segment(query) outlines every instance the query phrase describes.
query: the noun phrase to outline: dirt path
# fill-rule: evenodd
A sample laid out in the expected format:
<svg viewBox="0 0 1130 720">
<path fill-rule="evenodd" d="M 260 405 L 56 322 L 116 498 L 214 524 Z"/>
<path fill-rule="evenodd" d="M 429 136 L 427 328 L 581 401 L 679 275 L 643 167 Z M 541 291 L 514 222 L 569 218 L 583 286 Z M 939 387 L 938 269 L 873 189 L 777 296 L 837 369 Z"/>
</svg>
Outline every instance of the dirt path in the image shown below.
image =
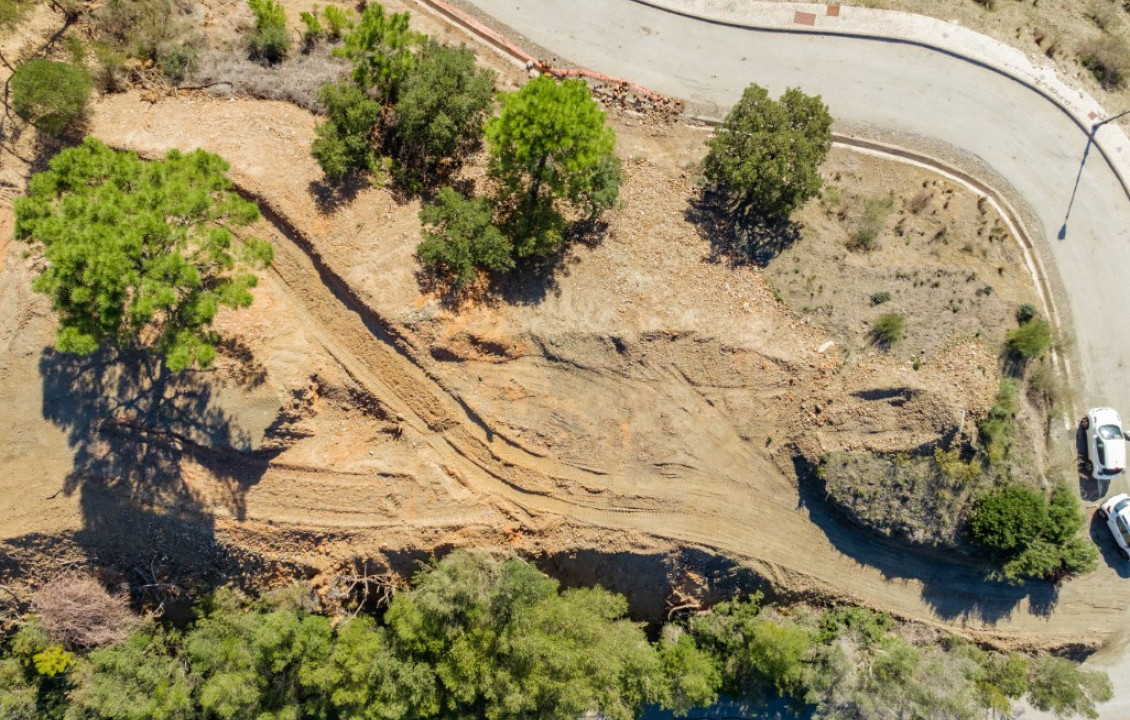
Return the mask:
<svg viewBox="0 0 1130 720">
<path fill-rule="evenodd" d="M 566 446 L 526 442 L 495 415 L 479 411 L 482 401 L 449 376 L 437 380 L 435 363 L 421 363 L 422 348 L 374 305 L 354 279 L 368 260 L 341 239 L 356 224 L 377 221 L 377 233 L 391 235 L 414 210 L 392 208 L 378 191 L 370 191 L 334 217 L 320 215 L 305 186 L 318 172 L 305 152 L 314 123 L 308 114 L 287 105 L 241 101 L 173 100 L 149 106 L 128 95 L 109 98 L 98 105 L 92 132 L 109 143 L 152 155 L 171 147 L 205 147 L 229 158 L 236 180 L 267 207 L 277 251 L 273 275 L 301 313 L 292 320 L 310 331 L 354 381 L 380 400 L 388 416 L 398 420 L 415 452 L 433 459 L 446 477 L 403 481 L 405 494 L 434 482 L 465 488 L 467 513 L 448 500 L 405 520 L 396 520 L 396 507 L 380 507 L 379 476 L 276 467 L 248 492 L 241 519 L 229 528 L 261 537 L 330 528 L 378 528 L 415 523 L 447 528 L 505 526 L 534 536 L 571 527 L 606 528 L 608 538 L 625 532 L 713 549 L 735 558 L 780 587 L 848 598 L 910 618 L 962 628 L 1019 643 L 1062 644 L 1105 639 L 1106 614 L 1121 601 L 1107 569 L 1068 584 L 1056 599 L 1050 592 L 984 584 L 976 568 L 912 555 L 848 529 L 776 467 L 768 451 L 755 451 L 705 386 L 660 364 L 625 375 L 597 367 L 569 366 L 563 375 L 561 354 L 521 353 L 495 364 L 500 372 L 536 379 L 560 402 L 569 402 L 571 381 L 611 397 L 652 397 L 654 421 L 668 426 L 658 437 L 674 445 L 645 465 L 625 458 L 609 465 L 613 454 L 573 452 Z M 422 301 L 414 285 L 383 277 L 382 308 L 402 307 L 407 314 Z M 775 370 L 762 359 L 760 367 L 785 379 L 793 370 L 787 365 Z M 655 432 L 637 421 L 634 433 Z M 464 373 L 468 365 L 456 365 L 445 372 Z"/>
</svg>

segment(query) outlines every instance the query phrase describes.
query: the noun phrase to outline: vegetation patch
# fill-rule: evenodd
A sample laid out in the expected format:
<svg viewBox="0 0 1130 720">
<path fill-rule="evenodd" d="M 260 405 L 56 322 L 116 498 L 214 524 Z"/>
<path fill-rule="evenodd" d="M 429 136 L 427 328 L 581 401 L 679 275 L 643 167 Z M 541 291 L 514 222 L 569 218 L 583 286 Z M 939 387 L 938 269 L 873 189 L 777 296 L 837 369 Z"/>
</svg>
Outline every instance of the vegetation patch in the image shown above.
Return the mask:
<svg viewBox="0 0 1130 720">
<path fill-rule="evenodd" d="M 941 717 L 976 720 L 990 709 L 1008 713 L 1013 700 L 1024 698 L 1041 710 L 1093 716 L 1095 704 L 1112 696 L 1109 678 L 1057 658 L 985 651 L 953 637 L 914 640 L 886 615 L 854 607 L 782 610 L 762 606 L 760 596 L 722 603 L 711 610 L 664 626 L 656 642 L 649 642 L 640 625 L 627 619 L 625 598 L 598 588 L 559 589 L 558 584 L 521 559 L 458 551 L 416 576 L 413 586 L 395 593 L 380 613 L 331 618 L 321 614 L 315 596 L 296 586 L 255 599 L 224 588 L 198 602 L 196 619 L 181 631 L 153 619 L 94 649 L 76 647 L 33 616 L 6 642 L 0 661 L 0 706 L 10 718 L 129 720 L 141 718 L 343 718 L 397 720 L 457 717 L 574 719 L 595 712 L 613 720 L 633 720 L 648 704 L 683 714 L 716 701 L 719 691 L 758 702 L 783 696 L 818 718 L 871 717 Z"/>
<path fill-rule="evenodd" d="M 979 462 L 963 460 L 957 451 L 936 449 L 932 455 L 918 456 L 904 454 L 884 455 L 872 453 L 833 453 L 826 458 L 820 468 L 829 499 L 847 512 L 853 521 L 884 536 L 928 546 L 954 549 L 967 547 L 962 535 L 963 523 L 972 502 L 992 481 L 982 473 Z"/>
<path fill-rule="evenodd" d="M 51 135 L 58 135 L 72 128 L 84 118 L 93 83 L 90 75 L 83 67 L 44 59 L 34 59 L 17 67 L 11 78 L 11 106 L 15 113 L 41 131 Z"/>
</svg>

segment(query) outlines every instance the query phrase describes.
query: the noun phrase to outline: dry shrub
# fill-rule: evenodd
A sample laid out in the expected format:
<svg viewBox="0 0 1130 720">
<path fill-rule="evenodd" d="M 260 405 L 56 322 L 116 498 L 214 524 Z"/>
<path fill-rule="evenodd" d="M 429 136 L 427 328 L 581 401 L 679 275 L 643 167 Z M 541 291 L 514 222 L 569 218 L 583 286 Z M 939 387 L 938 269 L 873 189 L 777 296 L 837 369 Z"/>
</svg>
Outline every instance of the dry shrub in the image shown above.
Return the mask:
<svg viewBox="0 0 1130 720">
<path fill-rule="evenodd" d="M 112 595 L 94 578 L 84 574 L 71 573 L 55 577 L 33 594 L 32 605 L 43 627 L 54 640 L 72 648 L 90 648 L 123 642 L 138 623 L 138 618 L 129 610 L 126 596 Z"/>
<path fill-rule="evenodd" d="M 1080 63 L 1089 70 L 1103 88 L 1109 90 L 1118 90 L 1125 86 L 1127 79 L 1130 75 L 1130 45 L 1125 38 L 1118 35 L 1104 35 L 1096 39 L 1087 42 L 1080 48 L 1079 55 Z"/>
<path fill-rule="evenodd" d="M 223 84 L 229 86 L 232 93 L 263 99 L 286 101 L 315 112 L 324 112 L 317 98 L 318 90 L 323 84 L 343 79 L 349 71 L 348 63 L 332 56 L 327 48 L 320 47 L 307 54 L 295 56 L 272 66 L 266 66 L 248 59 L 242 50 L 217 50 L 202 54 L 195 69 L 194 79 L 198 84 L 211 86 L 213 92 L 222 91 Z"/>
</svg>

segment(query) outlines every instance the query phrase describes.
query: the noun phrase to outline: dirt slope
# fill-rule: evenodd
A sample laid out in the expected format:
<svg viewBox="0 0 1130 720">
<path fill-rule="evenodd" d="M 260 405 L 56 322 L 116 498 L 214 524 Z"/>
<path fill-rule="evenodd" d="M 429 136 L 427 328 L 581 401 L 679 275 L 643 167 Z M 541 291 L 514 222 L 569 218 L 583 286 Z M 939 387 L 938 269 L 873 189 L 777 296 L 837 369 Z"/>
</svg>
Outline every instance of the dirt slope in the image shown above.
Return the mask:
<svg viewBox="0 0 1130 720">
<path fill-rule="evenodd" d="M 508 307 L 486 305 L 453 312 L 422 292 L 412 275 L 417 206 L 396 204 L 383 190 L 367 190 L 335 213 L 321 214 L 308 188 L 319 175 L 306 152 L 315 118 L 285 104 L 181 98 L 151 105 L 127 95 L 105 99 L 94 114 L 93 133 L 115 145 L 154 154 L 171 147 L 205 147 L 231 160 L 235 179 L 272 210 L 261 230 L 279 250 L 254 312 L 234 317 L 222 330 L 239 336 L 266 372 L 253 403 L 241 398 L 235 382 L 214 397 L 246 431 L 248 448 L 264 441 L 281 445 L 250 483 L 217 482 L 213 468 L 194 459 L 180 464 L 190 496 L 215 519 L 219 535 L 318 568 L 371 552 L 475 542 L 537 551 L 594 548 L 610 553 L 647 550 L 674 544 L 720 550 L 786 590 L 845 596 L 926 622 L 944 622 L 1021 643 L 1067 643 L 1104 638 L 1103 613 L 1117 602 L 1106 570 L 1067 585 L 1057 600 L 1022 588 L 985 586 L 973 568 L 912 556 L 842 526 L 804 485 L 798 490 L 783 443 L 791 439 L 823 449 L 848 446 L 907 447 L 932 439 L 992 395 L 992 357 L 972 347 L 953 347 L 932 372 L 913 372 L 903 360 L 876 355 L 848 365 L 834 352 L 818 353 L 826 335 L 789 317 L 757 274 L 706 261 L 710 250 L 668 191 L 687 193 L 692 181 L 679 175 L 680 152 L 632 166 L 623 204 L 604 243 L 571 251 L 549 292 Z M 864 399 L 867 388 L 915 386 L 927 403 L 920 416 Z M 818 417 L 824 397 L 841 402 L 839 421 Z M 650 239 L 637 237 L 644 214 L 653 220 Z M 620 127 L 621 136 L 657 131 Z"/>
</svg>

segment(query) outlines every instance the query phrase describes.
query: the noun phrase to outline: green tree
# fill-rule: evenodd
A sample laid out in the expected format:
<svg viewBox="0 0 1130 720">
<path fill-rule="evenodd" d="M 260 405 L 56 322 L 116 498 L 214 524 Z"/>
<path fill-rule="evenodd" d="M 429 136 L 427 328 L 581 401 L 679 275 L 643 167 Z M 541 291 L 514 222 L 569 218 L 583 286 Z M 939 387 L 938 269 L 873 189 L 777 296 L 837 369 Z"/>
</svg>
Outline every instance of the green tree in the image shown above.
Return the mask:
<svg viewBox="0 0 1130 720">
<path fill-rule="evenodd" d="M 712 655 L 699 648 L 692 635 L 677 625 L 666 625 L 658 647 L 660 665 L 667 682 L 659 704 L 664 708 L 672 710 L 676 716 L 684 716 L 694 708 L 710 706 L 716 702 L 722 679 L 719 664 Z"/>
<path fill-rule="evenodd" d="M 207 716 L 236 720 L 255 720 L 259 718 L 318 717 L 324 712 L 324 695 L 308 688 L 304 680 L 325 662 L 331 651 L 331 626 L 328 618 L 306 613 L 299 607 L 278 606 L 270 600 L 250 605 L 230 590 L 220 589 L 214 594 L 206 615 L 185 635 L 183 655 L 198 678 L 197 698 Z"/>
<path fill-rule="evenodd" d="M 248 0 L 248 4 L 255 17 L 255 26 L 249 36 L 248 45 L 252 57 L 275 63 L 283 59 L 289 51 L 291 42 L 285 10 L 277 0 Z"/>
<path fill-rule="evenodd" d="M 359 88 L 347 82 L 324 84 L 319 91 L 319 100 L 326 109 L 328 121 L 317 126 L 311 151 L 328 179 L 337 182 L 350 173 L 372 170 L 376 167 L 376 157 L 372 142 L 374 128 L 381 115 L 381 106 L 366 96 Z"/>
<path fill-rule="evenodd" d="M 88 655 L 75 670 L 75 688 L 70 694 L 69 699 L 76 717 L 103 720 L 193 720 L 199 716 L 192 697 L 192 681 L 183 662 L 177 658 L 178 635 L 150 626 L 134 633 L 125 643 L 97 650 Z"/>
<path fill-rule="evenodd" d="M 11 77 L 11 107 L 18 116 L 34 125 L 38 130 L 53 135 L 59 135 L 76 124 L 85 114 L 89 97 L 93 84 L 90 74 L 83 68 L 74 65 L 37 58 L 19 65 Z"/>
<path fill-rule="evenodd" d="M 398 100 L 401 85 L 415 65 L 414 49 L 422 44 L 425 36 L 409 29 L 409 13 L 387 13 L 380 3 L 369 3 L 361 14 L 359 22 L 343 37 L 343 46 L 334 50 L 334 54 L 349 60 L 353 63 L 352 79 L 365 92 L 375 91 L 379 99 L 386 104 L 392 104 Z"/>
<path fill-rule="evenodd" d="M 434 570 L 419 578 L 416 587 L 395 597 L 386 617 L 395 644 L 402 652 L 431 664 L 439 681 L 442 712 L 504 720 L 532 717 L 571 720 L 593 710 L 616 720 L 633 719 L 643 703 L 662 698 L 662 675 L 656 653 L 638 625 L 622 618 L 627 608 L 624 598 L 599 589 L 577 589 L 558 594 L 556 583 L 522 560 L 459 552 L 446 557 Z"/>
<path fill-rule="evenodd" d="M 422 262 L 451 277 L 456 285 L 461 285 L 474 278 L 478 269 L 493 271 L 504 271 L 513 267 L 511 243 L 492 222 L 492 210 L 488 201 L 481 199 L 468 199 L 449 187 L 444 187 L 438 194 L 435 201 L 424 206 L 419 216 L 424 226 L 424 239 L 418 247 L 417 252 Z"/>
<path fill-rule="evenodd" d="M 1105 673 L 1083 669 L 1067 660 L 1046 655 L 1037 657 L 1032 663 L 1028 683 L 1028 698 L 1034 707 L 1042 711 L 1051 711 L 1060 716 L 1083 715 L 1089 718 L 1098 718 L 1095 703 L 1110 700 L 1113 692 L 1109 678 Z"/>
<path fill-rule="evenodd" d="M 493 89 L 496 73 L 490 70 L 477 68 L 473 52 L 466 48 L 448 48 L 430 41 L 419 55 L 414 69 L 405 78 L 399 98 L 394 107 L 396 143 L 399 147 L 398 179 L 409 190 L 417 192 L 449 177 L 462 165 L 463 160 L 481 141 L 484 123 L 491 110 Z"/>
<path fill-rule="evenodd" d="M 258 219 L 258 207 L 238 197 L 226 175 L 228 164 L 218 156 L 199 150 L 187 154 L 172 150 L 163 161 L 142 162 L 135 153 L 115 151 L 89 137 L 82 145 L 61 151 L 29 184 L 28 195 L 15 201 L 15 237 L 41 248 L 48 262 L 32 287 L 50 296 L 61 323 L 55 344 L 63 352 L 90 353 L 103 343 L 123 348 L 144 348 L 162 355 L 171 370 L 210 365 L 215 356 L 216 337 L 209 327 L 221 305 L 234 308 L 250 306 L 257 276 L 247 270 L 270 262 L 271 245 L 251 238 L 241 239 L 233 231 Z"/>
<path fill-rule="evenodd" d="M 732 211 L 742 215 L 754 214 L 770 218 L 786 216 L 806 201 L 819 193 L 821 186 L 819 166 L 824 161 L 831 146 L 831 116 L 819 96 L 809 96 L 795 88 L 788 89 L 778 101 L 771 100 L 765 88 L 750 84 L 708 144 L 710 149 L 704 161 L 705 179 L 727 193 Z"/>
<path fill-rule="evenodd" d="M 594 219 L 614 204 L 618 194 L 621 177 L 619 160 L 614 156 L 615 134 L 604 122 L 605 118 L 584 82 L 576 79 L 559 82 L 543 74 L 517 91 L 503 95 L 501 113 L 486 124 L 486 135 L 489 146 L 489 173 L 500 184 L 497 202 L 509 216 L 505 229 L 513 240 L 518 257 L 547 254 L 560 246 L 565 221 L 562 211 L 568 209 Z"/>
<path fill-rule="evenodd" d="M 969 519 L 970 532 L 974 540 L 991 550 L 1005 553 L 1022 550 L 1039 537 L 1048 523 L 1047 503 L 1041 494 L 1023 485 L 1011 484 L 982 498 L 976 505 Z"/>
<path fill-rule="evenodd" d="M 304 674 L 306 681 L 322 692 L 342 720 L 400 720 L 404 718 L 426 718 L 436 716 L 440 711 L 438 681 L 431 666 L 426 663 L 403 657 L 394 650 L 386 629 L 377 626 L 374 620 L 366 616 L 360 616 L 346 622 L 339 628 L 331 657 L 320 667 L 312 668 Z"/>
</svg>

